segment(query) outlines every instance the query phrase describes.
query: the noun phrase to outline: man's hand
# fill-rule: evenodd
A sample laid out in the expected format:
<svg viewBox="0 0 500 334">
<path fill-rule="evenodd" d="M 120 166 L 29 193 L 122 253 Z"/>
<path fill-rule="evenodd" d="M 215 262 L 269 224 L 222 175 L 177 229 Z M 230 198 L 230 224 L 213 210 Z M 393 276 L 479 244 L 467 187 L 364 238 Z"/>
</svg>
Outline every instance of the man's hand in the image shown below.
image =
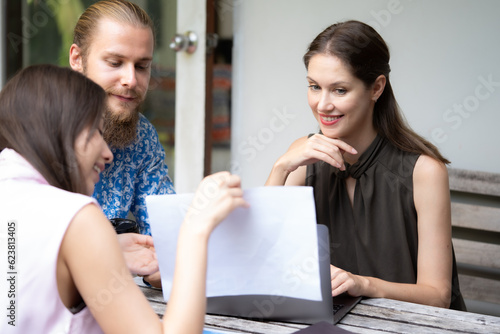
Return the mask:
<svg viewBox="0 0 500 334">
<path fill-rule="evenodd" d="M 150 275 L 154 273 L 159 272 L 159 268 L 152 237 L 135 233 L 117 234 L 118 240 L 120 245 L 128 268 L 132 274 L 140 275 L 141 276 Z"/>
<path fill-rule="evenodd" d="M 153 287 L 157 288 L 161 288 L 162 287 L 161 283 L 161 279 L 160 272 L 158 271 L 152 274 L 143 277 L 143 280 L 148 283 Z"/>
</svg>

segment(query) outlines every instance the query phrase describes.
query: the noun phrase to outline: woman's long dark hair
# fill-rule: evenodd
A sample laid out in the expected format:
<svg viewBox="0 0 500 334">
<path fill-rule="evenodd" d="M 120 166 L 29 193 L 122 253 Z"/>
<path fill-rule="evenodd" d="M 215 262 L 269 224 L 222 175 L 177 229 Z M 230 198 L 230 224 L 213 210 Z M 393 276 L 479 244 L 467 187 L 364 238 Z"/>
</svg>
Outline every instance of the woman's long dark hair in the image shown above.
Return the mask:
<svg viewBox="0 0 500 334">
<path fill-rule="evenodd" d="M 363 81 L 366 87 L 371 87 L 378 76 L 383 75 L 387 78 L 384 91 L 375 104 L 373 119 L 373 125 L 379 135 L 386 138 L 394 145 L 404 151 L 428 155 L 446 164 L 450 162 L 443 157 L 434 145 L 413 131 L 406 123 L 401 113 L 392 89 L 389 78 L 390 68 L 389 63 L 390 55 L 387 45 L 380 35 L 370 26 L 358 21 L 351 20 L 345 22 L 337 23 L 328 27 L 313 40 L 303 58 L 306 68 L 308 68 L 310 59 L 317 54 L 324 54 L 336 56 L 350 69 L 353 75 Z"/>
<path fill-rule="evenodd" d="M 101 87 L 83 75 L 68 68 L 64 68 L 52 65 L 33 65 L 22 70 L 7 83 L 0 93 L 0 151 L 6 148 L 11 148 L 21 155 L 53 186 L 72 192 L 86 193 L 85 185 L 82 179 L 74 148 L 76 138 L 85 128 L 90 127 L 89 139 L 97 128 L 102 117 L 105 106 L 106 94 Z"/>
</svg>

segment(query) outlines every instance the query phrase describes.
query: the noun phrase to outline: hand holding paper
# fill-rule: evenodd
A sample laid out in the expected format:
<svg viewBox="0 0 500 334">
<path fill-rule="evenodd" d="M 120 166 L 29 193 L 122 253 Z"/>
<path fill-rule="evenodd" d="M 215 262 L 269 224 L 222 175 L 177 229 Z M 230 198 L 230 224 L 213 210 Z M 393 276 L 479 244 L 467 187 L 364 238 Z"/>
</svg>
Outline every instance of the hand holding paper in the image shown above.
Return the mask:
<svg viewBox="0 0 500 334">
<path fill-rule="evenodd" d="M 242 196 L 244 191 L 240 188 L 240 179 L 236 175 L 232 175 L 228 173 L 218 173 L 202 180 L 185 215 L 186 219 L 182 218 L 189 226 L 191 228 L 203 230 L 208 229 L 208 236 L 216 226 L 232 211 L 238 207 L 249 207 Z"/>
<path fill-rule="evenodd" d="M 243 197 L 251 206 L 247 208 L 237 208 L 227 216 L 213 232 L 210 238 L 208 252 L 207 297 L 239 295 L 273 295 L 315 300 L 321 300 L 318 260 L 318 250 L 316 230 L 316 221 L 312 188 L 308 187 L 260 187 L 244 191 Z M 147 203 L 154 241 L 161 273 L 164 298 L 169 300 L 175 263 L 176 244 L 180 226 L 193 199 L 193 194 L 147 196 Z M 196 209 L 197 204 L 209 203 L 206 199 L 199 197 L 194 199 L 198 203 L 192 206 Z M 210 210 L 210 207 L 200 205 L 199 209 Z M 222 200 L 214 205 L 225 205 Z"/>
</svg>

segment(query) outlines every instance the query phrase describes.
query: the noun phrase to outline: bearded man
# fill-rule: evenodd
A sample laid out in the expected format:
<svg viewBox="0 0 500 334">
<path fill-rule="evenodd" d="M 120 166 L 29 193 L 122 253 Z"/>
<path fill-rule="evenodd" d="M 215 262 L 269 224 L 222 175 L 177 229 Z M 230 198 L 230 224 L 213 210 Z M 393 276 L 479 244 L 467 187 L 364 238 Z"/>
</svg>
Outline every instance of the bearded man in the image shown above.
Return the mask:
<svg viewBox="0 0 500 334">
<path fill-rule="evenodd" d="M 69 51 L 70 65 L 74 70 L 81 72 L 104 88 L 107 94 L 107 111 L 105 117 L 104 137 L 114 156 L 114 160 L 101 174 L 100 181 L 96 184 L 93 196 L 99 203 L 108 218 L 126 218 L 131 211 L 140 226 L 140 233 L 151 235 L 146 207 L 145 196 L 152 194 L 160 194 L 175 193 L 165 160 L 165 153 L 153 126 L 140 112 L 140 107 L 145 98 L 149 84 L 154 47 L 154 31 L 152 21 L 146 12 L 131 2 L 119 0 L 104 0 L 91 5 L 80 17 L 75 27 L 73 43 Z"/>
</svg>

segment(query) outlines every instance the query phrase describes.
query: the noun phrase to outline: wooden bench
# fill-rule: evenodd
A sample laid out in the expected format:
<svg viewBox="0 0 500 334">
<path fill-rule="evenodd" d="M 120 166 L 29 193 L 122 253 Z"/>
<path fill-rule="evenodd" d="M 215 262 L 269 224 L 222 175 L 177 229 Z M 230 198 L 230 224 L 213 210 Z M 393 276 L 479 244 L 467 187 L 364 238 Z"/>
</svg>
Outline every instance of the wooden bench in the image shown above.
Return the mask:
<svg viewBox="0 0 500 334">
<path fill-rule="evenodd" d="M 500 174 L 471 171 L 449 168 L 449 175 L 451 196 L 453 241 L 459 275 L 460 285 L 469 311 L 474 312 L 500 316 Z"/>
</svg>

